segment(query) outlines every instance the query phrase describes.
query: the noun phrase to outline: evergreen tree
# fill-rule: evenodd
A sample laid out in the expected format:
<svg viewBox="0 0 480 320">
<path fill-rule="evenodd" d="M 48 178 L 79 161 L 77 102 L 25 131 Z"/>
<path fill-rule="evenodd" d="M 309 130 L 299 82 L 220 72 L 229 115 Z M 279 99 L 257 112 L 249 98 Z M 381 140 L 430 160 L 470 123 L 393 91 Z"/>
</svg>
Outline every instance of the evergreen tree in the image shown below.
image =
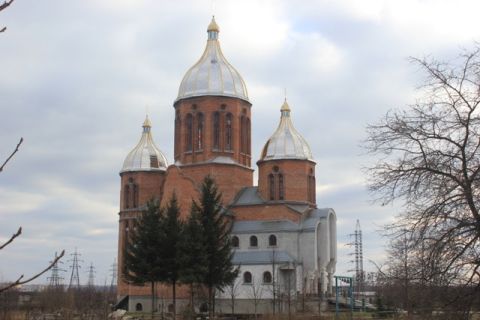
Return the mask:
<svg viewBox="0 0 480 320">
<path fill-rule="evenodd" d="M 194 205 L 192 205 L 190 215 L 184 226 L 180 243 L 181 259 L 181 267 L 180 276 L 181 282 L 190 286 L 190 300 L 191 314 L 194 314 L 194 285 L 203 283 L 203 280 L 207 272 L 207 258 L 205 254 L 205 243 L 203 229 L 198 211 Z"/>
<path fill-rule="evenodd" d="M 220 290 L 234 281 L 238 274 L 238 269 L 233 266 L 232 261 L 233 252 L 230 237 L 232 223 L 230 219 L 224 215 L 224 210 L 221 205 L 221 196 L 212 178 L 208 175 L 203 181 L 200 203 L 193 202 L 193 211 L 198 212 L 203 231 L 204 239 L 204 248 L 207 261 L 206 272 L 202 283 L 208 287 L 209 309 L 209 315 L 211 320 L 214 312 L 214 293 L 216 288 Z"/>
<path fill-rule="evenodd" d="M 158 253 L 162 262 L 161 268 L 162 282 L 166 282 L 172 286 L 173 310 L 174 320 L 176 313 L 176 285 L 178 282 L 180 275 L 181 268 L 180 259 L 180 242 L 182 235 L 183 224 L 180 218 L 180 211 L 175 193 L 174 192 L 164 211 L 165 213 L 161 220 L 160 237 L 161 246 L 158 247 Z"/>
<path fill-rule="evenodd" d="M 161 230 L 161 220 L 162 212 L 157 201 L 151 200 L 147 203 L 147 208 L 137 220 L 135 228 L 129 230 L 129 238 L 125 239 L 126 243 L 126 249 L 124 253 L 124 262 L 123 277 L 129 283 L 136 285 L 142 285 L 149 283 L 151 287 L 152 319 L 155 308 L 155 282 L 162 280 L 162 271 L 163 262 L 157 251 L 162 245 L 159 230 Z"/>
</svg>

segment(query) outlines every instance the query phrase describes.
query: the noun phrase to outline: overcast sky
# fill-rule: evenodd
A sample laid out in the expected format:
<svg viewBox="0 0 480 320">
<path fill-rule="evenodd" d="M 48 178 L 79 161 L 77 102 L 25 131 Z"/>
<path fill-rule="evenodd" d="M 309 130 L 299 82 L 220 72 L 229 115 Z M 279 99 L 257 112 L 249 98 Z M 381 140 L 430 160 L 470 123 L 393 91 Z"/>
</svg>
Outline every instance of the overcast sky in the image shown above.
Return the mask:
<svg viewBox="0 0 480 320">
<path fill-rule="evenodd" d="M 221 30 L 220 37 L 223 54 L 245 79 L 252 104 L 252 140 L 253 158 L 258 159 L 261 148 L 277 126 L 286 88 L 295 126 L 310 144 L 317 166 L 317 206 L 334 208 L 338 218 L 338 274 L 346 274 L 353 268 L 349 234 L 353 233 L 356 219 L 360 219 L 364 237 L 364 266 L 370 271 L 373 267 L 367 260 L 381 261 L 385 242 L 376 231 L 397 213 L 400 207 L 382 207 L 371 203 L 361 168 L 372 161 L 360 147 L 368 123 L 375 122 L 390 109 L 404 107 L 415 100 L 422 75 L 408 60 L 408 56 L 453 59 L 462 48 L 471 48 L 480 38 L 480 2 L 455 0 L 347 1 L 239 1 L 211 0 L 171 1 L 109 0 L 18 0 L 0 14 L 0 25 L 9 27 L 0 37 L 0 160 L 5 160 L 21 137 L 25 139 L 20 151 L 0 175 L 0 242 L 6 240 L 19 226 L 23 226 L 24 234 L 0 253 L 0 280 L 12 280 L 19 274 L 31 275 L 49 263 L 55 252 L 65 249 L 68 255 L 77 247 L 83 261 L 79 279 L 85 284 L 90 261 L 97 268 L 96 283 L 110 282 L 109 269 L 116 256 L 120 181 L 118 173 L 127 154 L 138 142 L 147 107 L 153 126 L 153 138 L 171 163 L 173 156 L 173 105 L 183 74 L 201 57 L 206 41 L 206 29 L 214 12 Z M 63 260 L 67 284 L 70 276 L 68 257 Z M 47 282 L 45 275 L 37 283 Z"/>
</svg>

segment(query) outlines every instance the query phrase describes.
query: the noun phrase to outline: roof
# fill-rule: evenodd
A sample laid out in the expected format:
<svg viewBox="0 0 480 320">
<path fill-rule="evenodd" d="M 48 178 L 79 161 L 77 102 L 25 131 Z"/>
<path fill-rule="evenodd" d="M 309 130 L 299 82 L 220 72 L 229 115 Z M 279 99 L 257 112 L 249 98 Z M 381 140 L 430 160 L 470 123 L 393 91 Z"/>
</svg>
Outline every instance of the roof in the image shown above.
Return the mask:
<svg viewBox="0 0 480 320">
<path fill-rule="evenodd" d="M 151 123 L 147 116 L 143 124 L 143 132 L 140 140 L 133 150 L 129 152 L 124 161 L 122 168 L 120 172 L 151 171 L 165 171 L 168 165 L 166 158 L 154 142 L 151 133 Z"/>
<path fill-rule="evenodd" d="M 323 219 L 327 219 L 330 214 L 332 214 L 335 216 L 333 209 L 329 208 L 316 208 L 311 211 L 307 214 L 302 222 L 302 230 L 305 231 L 314 231 L 317 225 L 319 220 Z"/>
<path fill-rule="evenodd" d="M 297 261 L 292 257 L 285 251 L 281 250 L 275 250 L 263 251 L 235 251 L 232 260 L 233 264 L 240 265 L 266 264 L 279 263 L 292 263 Z"/>
<path fill-rule="evenodd" d="M 222 53 L 218 39 L 219 28 L 213 17 L 207 31 L 208 37 L 207 44 L 203 54 L 197 63 L 192 66 L 187 72 L 182 80 L 176 101 L 186 98 L 211 95 L 233 97 L 239 98 L 248 102 L 248 94 L 245 82 L 239 73 L 226 59 Z"/>
<path fill-rule="evenodd" d="M 287 220 L 274 220 L 272 221 L 236 221 L 233 226 L 232 233 L 236 234 L 247 233 L 261 233 L 284 232 L 294 232 L 300 230 L 299 225 L 291 221 Z"/>
<path fill-rule="evenodd" d="M 276 130 L 264 146 L 261 156 L 261 160 L 293 159 L 304 160 L 309 160 L 313 161 L 313 157 L 309 145 L 303 137 L 294 127 L 290 115 L 290 108 L 285 100 L 281 108 L 281 115 L 280 122 Z"/>
<path fill-rule="evenodd" d="M 264 204 L 265 202 L 260 196 L 258 192 L 258 187 L 246 187 L 239 191 L 233 204 L 231 205 L 251 205 Z"/>
</svg>

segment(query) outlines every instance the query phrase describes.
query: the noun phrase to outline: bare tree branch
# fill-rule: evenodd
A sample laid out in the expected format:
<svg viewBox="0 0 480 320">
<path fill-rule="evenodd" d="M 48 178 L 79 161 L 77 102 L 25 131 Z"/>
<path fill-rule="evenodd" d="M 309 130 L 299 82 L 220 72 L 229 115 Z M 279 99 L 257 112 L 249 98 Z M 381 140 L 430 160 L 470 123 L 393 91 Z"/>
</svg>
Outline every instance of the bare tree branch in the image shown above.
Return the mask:
<svg viewBox="0 0 480 320">
<path fill-rule="evenodd" d="M 14 234 L 11 237 L 7 242 L 0 246 L 0 250 L 1 250 L 8 245 L 17 237 L 20 235 L 21 235 L 22 231 L 22 227 L 19 227 L 18 231 Z"/>
<path fill-rule="evenodd" d="M 9 0 L 11 1 L 6 0 L 3 4 L 0 4 L 0 11 L 1 11 L 5 9 L 12 3 L 13 3 L 14 0 Z"/>
<path fill-rule="evenodd" d="M 14 0 L 5 0 L 3 4 L 0 4 L 0 11 L 4 10 L 5 9 L 12 4 Z M 7 28 L 5 27 L 4 27 L 0 29 L 0 33 L 5 32 Z"/>
<path fill-rule="evenodd" d="M 0 172 L 4 171 L 3 170 L 6 165 L 10 160 L 18 151 L 20 146 L 23 142 L 23 136 L 19 141 L 15 149 L 5 161 L 0 167 Z"/>
<path fill-rule="evenodd" d="M 56 256 L 54 260 L 45 269 L 33 276 L 25 280 L 21 280 L 25 277 L 22 275 L 14 282 L 6 286 L 7 287 L 0 288 L 0 293 L 7 290 L 17 286 L 25 284 L 32 281 L 36 279 L 51 269 L 64 255 L 65 251 L 63 249 L 59 256 Z"/>
<path fill-rule="evenodd" d="M 368 152 L 379 157 L 376 163 L 366 170 L 369 176 L 369 189 L 383 205 L 401 199 L 405 208 L 387 228 L 391 242 L 389 246 L 389 258 L 380 274 L 393 282 L 398 281 L 400 286 L 438 287 L 441 283 L 446 288 L 462 288 L 462 294 L 473 290 L 476 294 L 480 293 L 480 276 L 478 272 L 480 264 L 480 152 L 480 50 L 478 45 L 473 51 L 463 53 L 455 63 L 445 63 L 430 59 L 410 59 L 426 73 L 425 83 L 422 87 L 422 97 L 414 104 L 404 109 L 390 111 L 377 124 L 367 126 L 368 136 L 364 144 Z"/>
</svg>

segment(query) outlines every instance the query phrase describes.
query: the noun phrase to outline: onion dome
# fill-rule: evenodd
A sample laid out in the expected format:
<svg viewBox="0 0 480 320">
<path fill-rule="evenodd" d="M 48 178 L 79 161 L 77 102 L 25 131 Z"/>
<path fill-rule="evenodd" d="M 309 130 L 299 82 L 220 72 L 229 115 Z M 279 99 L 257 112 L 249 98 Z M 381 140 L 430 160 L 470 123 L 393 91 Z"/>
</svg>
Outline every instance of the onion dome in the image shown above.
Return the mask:
<svg viewBox="0 0 480 320">
<path fill-rule="evenodd" d="M 281 108 L 281 116 L 279 126 L 264 146 L 260 160 L 294 159 L 307 160 L 313 160 L 313 158 L 310 147 L 306 141 L 294 127 L 290 115 L 291 110 L 286 100 L 285 101 Z"/>
<path fill-rule="evenodd" d="M 208 37 L 207 44 L 204 52 L 199 61 L 187 71 L 181 83 L 176 101 L 186 98 L 211 95 L 234 97 L 248 101 L 248 95 L 245 83 L 243 79 L 236 69 L 228 62 L 222 53 L 218 39 L 219 28 L 213 16 L 213 18 L 207 29 Z"/>
<path fill-rule="evenodd" d="M 167 161 L 164 155 L 154 143 L 151 133 L 151 122 L 147 116 L 142 126 L 143 130 L 141 138 L 136 147 L 127 155 L 120 173 L 136 171 L 165 171 L 167 166 Z"/>
</svg>

